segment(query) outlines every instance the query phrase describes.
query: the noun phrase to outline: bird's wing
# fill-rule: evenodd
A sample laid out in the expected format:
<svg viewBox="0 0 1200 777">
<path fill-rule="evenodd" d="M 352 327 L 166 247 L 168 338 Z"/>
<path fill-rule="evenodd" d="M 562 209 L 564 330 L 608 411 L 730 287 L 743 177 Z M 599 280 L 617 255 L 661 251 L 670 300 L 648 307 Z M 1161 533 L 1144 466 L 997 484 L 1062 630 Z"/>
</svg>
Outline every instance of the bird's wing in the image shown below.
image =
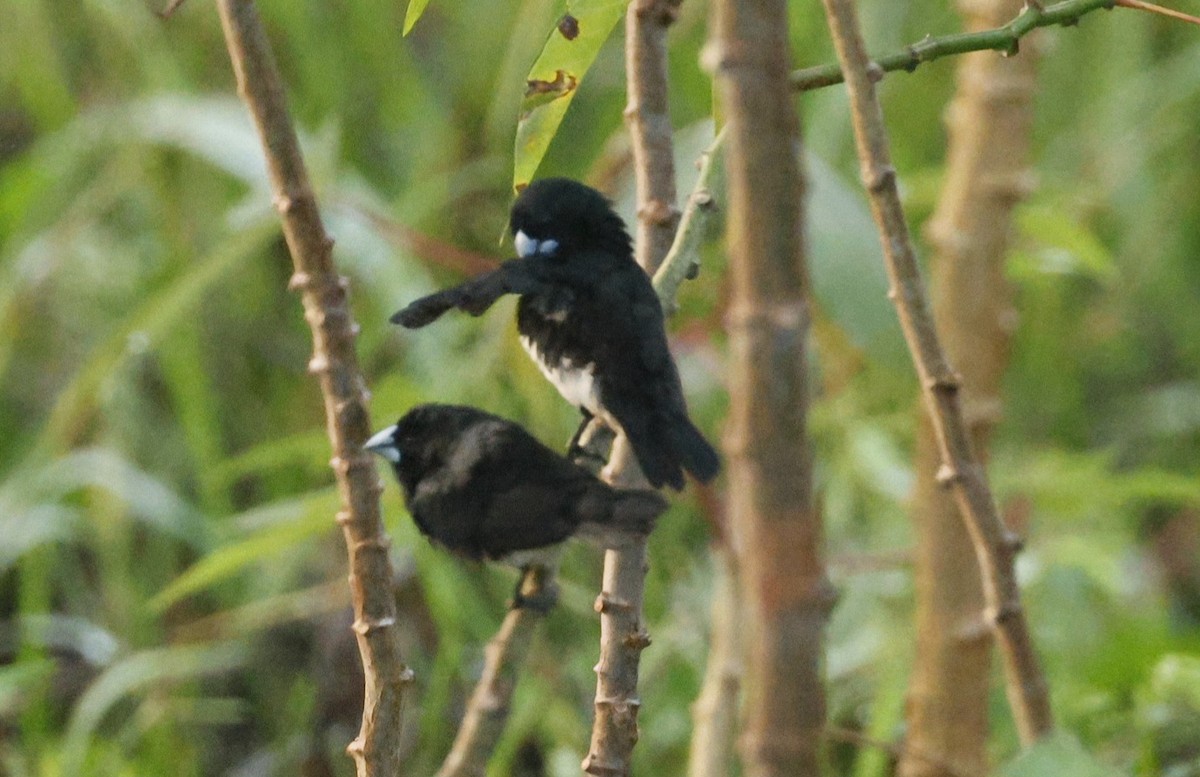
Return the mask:
<svg viewBox="0 0 1200 777">
<path fill-rule="evenodd" d="M 468 509 L 476 510 L 476 543 L 488 557 L 498 557 L 514 551 L 543 547 L 565 540 L 574 533 L 579 524 L 578 503 L 582 495 L 599 484 L 592 476 L 544 446 L 521 428 L 510 424 L 498 422 L 494 424 L 480 424 L 465 435 L 447 468 L 464 473 L 463 484 L 470 483 L 466 491 L 476 495 Z"/>
<path fill-rule="evenodd" d="M 458 285 L 417 299 L 390 317 L 390 321 L 410 329 L 421 328 L 436 320 L 447 311 L 455 308 L 463 310 L 474 316 L 480 315 L 488 309 L 501 297 L 507 294 L 526 294 L 543 288 L 547 258 L 540 256 L 507 260 L 497 269 L 473 278 Z"/>
<path fill-rule="evenodd" d="M 683 474 L 672 444 L 664 435 L 681 419 L 686 422 L 686 408 L 679 376 L 669 349 L 661 306 L 648 279 L 639 268 L 631 268 L 603 287 L 603 294 L 612 298 L 602 303 L 627 313 L 613 316 L 613 327 L 598 343 L 600 356 L 596 369 L 601 403 L 620 423 L 631 443 L 646 476 L 655 487 L 667 483 L 678 489 L 683 487 Z"/>
</svg>

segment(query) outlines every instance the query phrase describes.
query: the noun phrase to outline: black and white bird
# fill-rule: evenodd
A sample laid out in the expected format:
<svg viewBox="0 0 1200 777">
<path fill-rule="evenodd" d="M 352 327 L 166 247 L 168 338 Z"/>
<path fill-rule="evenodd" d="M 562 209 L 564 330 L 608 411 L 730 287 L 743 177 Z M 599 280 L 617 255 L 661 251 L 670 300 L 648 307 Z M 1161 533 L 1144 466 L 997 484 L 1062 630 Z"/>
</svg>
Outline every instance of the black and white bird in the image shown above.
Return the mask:
<svg viewBox="0 0 1200 777">
<path fill-rule="evenodd" d="M 684 485 L 685 470 L 704 483 L 717 476 L 719 457 L 689 418 L 678 372 L 668 347 L 662 308 L 649 279 L 633 258 L 631 240 L 622 220 L 602 193 L 571 179 L 551 178 L 532 182 L 516 199 L 509 224 L 519 256 L 494 271 L 415 301 L 391 317 L 393 322 L 412 329 L 424 326 L 454 307 L 478 316 L 504 294 L 518 294 L 517 323 L 522 345 L 561 394 L 584 414 L 584 426 L 595 416 L 626 439 L 648 481 L 657 488 L 667 484 L 679 491 Z"/>
<path fill-rule="evenodd" d="M 435 404 L 415 406 L 396 423 L 372 436 L 363 447 L 389 461 L 403 490 L 405 502 L 419 530 L 433 542 L 471 560 L 498 560 L 523 569 L 530 566 L 554 567 L 563 542 L 575 536 L 606 548 L 620 548 L 648 534 L 667 504 L 658 493 L 648 490 L 616 490 L 542 444 L 517 424 L 471 407 Z"/>
</svg>

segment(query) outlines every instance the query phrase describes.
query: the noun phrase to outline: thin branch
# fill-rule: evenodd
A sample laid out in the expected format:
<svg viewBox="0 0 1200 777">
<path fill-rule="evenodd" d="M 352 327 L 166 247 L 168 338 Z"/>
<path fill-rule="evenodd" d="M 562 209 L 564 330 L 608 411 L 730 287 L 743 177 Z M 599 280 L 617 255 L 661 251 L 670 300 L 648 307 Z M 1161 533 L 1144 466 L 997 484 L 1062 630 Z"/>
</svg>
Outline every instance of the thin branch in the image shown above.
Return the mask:
<svg viewBox="0 0 1200 777">
<path fill-rule="evenodd" d="M 675 200 L 673 141 L 668 108 L 666 30 L 676 17 L 680 0 L 634 0 L 628 10 L 626 28 L 628 99 L 626 115 L 630 128 L 637 188 L 638 229 L 635 253 L 640 264 L 651 276 L 670 248 L 679 216 Z M 581 768 L 590 775 L 629 775 L 633 750 L 638 737 L 637 718 L 640 702 L 637 685 L 641 651 L 651 642 L 642 620 L 643 590 L 648 561 L 644 539 L 627 548 L 606 550 L 601 592 L 595 606 L 600 615 L 601 632 L 592 738 Z M 649 488 L 624 435 L 615 440 L 604 475 L 614 487 Z"/>
<path fill-rule="evenodd" d="M 653 283 L 665 312 L 668 316 L 676 310 L 678 290 L 683 281 L 697 277 L 700 267 L 700 249 L 711 220 L 721 210 L 719 200 L 724 197 L 724 132 L 722 130 L 702 154 L 699 161 L 699 174 L 689 198 L 670 249 L 653 276 Z"/>
<path fill-rule="evenodd" d="M 952 490 L 971 537 L 980 566 L 988 609 L 986 615 L 1003 653 L 1009 699 L 1022 742 L 1027 745 L 1048 734 L 1053 726 L 1046 681 L 1033 646 L 1021 603 L 1013 565 L 1020 541 L 1005 527 L 998 513 L 985 471 L 974 455 L 960 404 L 960 380 L 947 361 L 937 333 L 901 205 L 885 127 L 855 9 L 852 0 L 823 0 L 838 56 L 846 75 L 854 129 L 863 178 L 880 233 L 891 288 L 888 293 L 895 305 L 916 369 L 943 462 L 937 481 Z"/>
<path fill-rule="evenodd" d="M 550 606 L 518 606 L 514 604 L 510 609 L 498 632 L 485 649 L 485 666 L 467 705 L 466 711 L 452 747 L 435 777 L 482 777 L 486 774 L 488 761 L 504 731 L 518 679 L 519 668 L 524 664 L 534 633 L 548 611 Z M 521 595 L 526 601 L 553 600 L 555 594 L 552 573 L 542 567 L 530 567 L 521 580 Z"/>
<path fill-rule="evenodd" d="M 929 36 L 898 53 L 877 60 L 871 70 L 873 74 L 902 69 L 912 72 L 919 64 L 946 56 L 986 50 L 1015 51 L 1018 41 L 1034 29 L 1055 24 L 1067 26 L 1075 24 L 1082 16 L 1095 10 L 1111 8 L 1117 0 L 1066 0 L 1041 11 L 1027 10 L 1006 25 L 991 30 L 934 38 Z M 675 293 L 683 280 L 691 278 L 698 267 L 698 249 L 712 209 L 710 197 L 719 197 L 724 185 L 723 160 L 727 132 L 722 131 L 704 153 L 700 178 L 684 212 L 670 252 L 655 275 L 655 283 L 665 310 L 673 310 Z M 843 83 L 841 67 L 835 63 L 791 72 L 790 81 L 793 90 L 805 91 Z"/>
<path fill-rule="evenodd" d="M 975 51 L 994 50 L 1010 56 L 1018 53 L 1020 39 L 1035 29 L 1054 25 L 1073 26 L 1083 16 L 1099 9 L 1110 9 L 1116 4 L 1115 0 L 1067 0 L 1043 8 L 1038 2 L 1028 2 L 1022 12 L 1007 24 L 994 29 L 935 37 L 928 36 L 898 52 L 876 59 L 870 66 L 871 71 L 877 75 L 898 70 L 913 71 L 921 64 L 949 56 Z M 843 67 L 836 62 L 794 71 L 790 78 L 792 88 L 800 92 L 843 83 Z"/>
<path fill-rule="evenodd" d="M 681 0 L 633 0 L 628 6 L 626 20 L 626 65 L 628 94 L 625 115 L 630 137 L 637 191 L 637 213 L 636 258 L 649 275 L 653 275 L 672 244 L 680 214 L 676 203 L 673 134 L 669 111 L 666 37 L 668 28 L 677 17 Z"/>
<path fill-rule="evenodd" d="M 382 488 L 373 460 L 361 449 L 371 432 L 366 389 L 355 351 L 356 325 L 348 308 L 347 280 L 338 274 L 332 258 L 332 241 L 323 226 L 287 107 L 283 85 L 267 38 L 252 0 L 218 0 L 217 4 L 239 91 L 250 111 L 263 145 L 276 205 L 294 265 L 290 288 L 299 291 L 315 345 L 309 371 L 317 376 L 324 400 L 328 432 L 334 454 L 331 462 L 343 500 L 337 517 L 347 544 L 356 635 L 365 673 L 364 713 L 360 733 L 348 747 L 360 777 L 389 777 L 400 772 L 402 710 L 406 687 L 413 681 L 412 672 L 402 663 L 397 636 L 392 567 L 388 552 L 390 544 L 380 517 L 379 496 Z"/>
<path fill-rule="evenodd" d="M 1013 297 L 1004 269 L 1013 230 L 1013 211 L 1031 189 L 1030 153 L 1039 47 L 1033 46 L 1020 57 L 1003 58 L 981 51 L 956 60 L 956 93 L 943 114 L 947 133 L 946 174 L 935 215 L 925 224 L 925 235 L 937 252 L 931 260 L 933 312 L 948 358 L 962 369 L 962 395 L 974 452 L 985 460 L 991 433 L 1001 414 L 1003 377 L 1009 361 Z M 981 614 L 987 606 L 973 544 L 952 494 L 936 481 L 943 460 L 928 415 L 922 414 L 918 427 L 915 461 L 916 482 L 911 509 L 915 535 L 916 650 L 905 703 L 905 752 L 895 771 L 901 777 L 954 777 L 957 773 L 985 774 L 988 770 L 989 690 L 994 642 Z M 965 29 L 987 29 L 1019 12 L 1023 0 L 957 0 Z M 937 754 L 937 761 L 919 754 Z"/>
</svg>

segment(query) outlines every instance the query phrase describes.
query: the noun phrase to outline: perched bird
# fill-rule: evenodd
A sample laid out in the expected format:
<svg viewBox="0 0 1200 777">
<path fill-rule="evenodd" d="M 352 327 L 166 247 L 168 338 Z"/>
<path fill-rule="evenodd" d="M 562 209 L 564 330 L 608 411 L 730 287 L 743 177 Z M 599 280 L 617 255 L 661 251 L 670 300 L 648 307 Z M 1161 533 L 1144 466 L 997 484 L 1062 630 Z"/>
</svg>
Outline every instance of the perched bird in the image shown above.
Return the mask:
<svg viewBox="0 0 1200 777">
<path fill-rule="evenodd" d="M 586 424 L 595 416 L 626 439 L 648 481 L 657 488 L 667 484 L 678 490 L 684 486 L 684 469 L 705 483 L 719 472 L 718 455 L 689 419 L 678 372 L 668 348 L 662 309 L 648 277 L 633 259 L 631 241 L 624 224 L 603 195 L 588 186 L 569 179 L 551 178 L 533 182 L 516 198 L 509 223 L 519 257 L 502 264 L 499 269 L 415 301 L 391 317 L 392 321 L 409 328 L 423 327 L 454 307 L 479 316 L 503 294 L 519 294 L 517 322 L 522 344 L 557 390 L 584 414 L 584 423 L 572 441 L 572 450 Z"/>
<path fill-rule="evenodd" d="M 518 567 L 554 566 L 562 543 L 573 536 L 588 540 L 607 548 L 618 548 L 648 534 L 667 504 L 657 492 L 646 490 L 616 490 L 542 444 L 517 424 L 468 406 L 428 404 L 414 407 L 395 424 L 370 437 L 364 447 L 389 461 L 403 489 L 406 505 L 420 531 L 433 542 L 472 560 L 501 560 Z"/>
</svg>

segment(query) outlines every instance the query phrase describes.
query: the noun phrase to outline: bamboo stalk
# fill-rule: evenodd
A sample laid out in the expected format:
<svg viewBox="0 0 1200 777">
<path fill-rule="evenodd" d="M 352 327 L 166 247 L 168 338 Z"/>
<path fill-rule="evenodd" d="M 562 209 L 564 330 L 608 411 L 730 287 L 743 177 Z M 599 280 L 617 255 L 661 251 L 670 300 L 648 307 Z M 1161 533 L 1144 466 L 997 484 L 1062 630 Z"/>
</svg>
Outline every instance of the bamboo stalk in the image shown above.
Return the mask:
<svg viewBox="0 0 1200 777">
<path fill-rule="evenodd" d="M 980 567 L 987 606 L 985 616 L 993 629 L 1004 660 L 1008 697 L 1022 742 L 1028 746 L 1054 729 L 1047 685 L 1028 630 L 1013 566 L 1020 542 L 1001 522 L 984 470 L 974 454 L 960 404 L 960 377 L 950 366 L 938 336 L 902 208 L 881 109 L 875 91 L 874 80 L 852 0 L 822 0 L 849 92 L 855 137 L 865 185 L 880 234 L 891 287 L 888 294 L 895 305 L 915 366 L 942 460 L 936 481 L 952 491 L 970 535 Z"/>
<path fill-rule="evenodd" d="M 371 434 L 366 385 L 357 362 L 355 342 L 358 329 L 348 305 L 348 281 L 338 274 L 332 255 L 333 241 L 325 231 L 288 110 L 282 81 L 253 0 L 218 0 L 217 5 L 239 92 L 250 111 L 264 149 L 274 197 L 295 269 L 289 287 L 300 292 L 315 347 L 308 368 L 319 381 L 326 411 L 327 429 L 333 450 L 332 464 L 343 503 L 337 517 L 347 544 L 356 635 L 365 674 L 364 712 L 360 732 L 347 749 L 354 759 L 359 777 L 389 777 L 400 773 L 402 716 L 406 687 L 414 681 L 411 671 L 402 663 L 397 636 L 392 569 L 388 552 L 390 543 L 380 517 L 379 497 L 382 487 L 372 458 L 361 447 Z"/>
</svg>

